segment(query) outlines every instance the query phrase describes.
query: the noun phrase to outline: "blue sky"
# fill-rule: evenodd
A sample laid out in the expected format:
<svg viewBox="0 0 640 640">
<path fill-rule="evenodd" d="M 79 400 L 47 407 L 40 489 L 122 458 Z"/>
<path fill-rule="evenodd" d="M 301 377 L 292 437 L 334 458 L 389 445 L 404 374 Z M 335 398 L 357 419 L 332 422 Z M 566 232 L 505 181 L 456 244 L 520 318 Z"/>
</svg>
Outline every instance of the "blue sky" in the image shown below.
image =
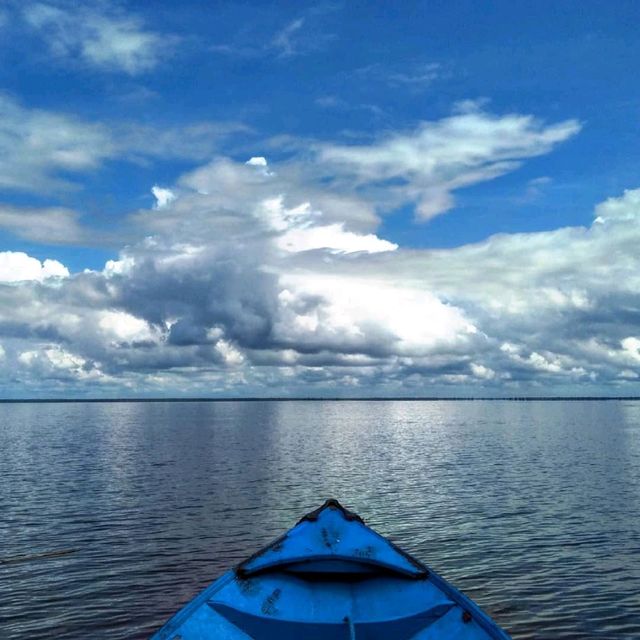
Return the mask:
<svg viewBox="0 0 640 640">
<path fill-rule="evenodd" d="M 635 62 L 640 56 L 636 2 L 492 2 L 321 3 L 99 2 L 78 9 L 73 2 L 6 2 L 0 6 L 0 219 L 0 383 L 6 396 L 87 395 L 365 395 L 635 393 L 640 373 L 640 294 L 633 240 L 638 234 L 640 87 Z"/>
</svg>

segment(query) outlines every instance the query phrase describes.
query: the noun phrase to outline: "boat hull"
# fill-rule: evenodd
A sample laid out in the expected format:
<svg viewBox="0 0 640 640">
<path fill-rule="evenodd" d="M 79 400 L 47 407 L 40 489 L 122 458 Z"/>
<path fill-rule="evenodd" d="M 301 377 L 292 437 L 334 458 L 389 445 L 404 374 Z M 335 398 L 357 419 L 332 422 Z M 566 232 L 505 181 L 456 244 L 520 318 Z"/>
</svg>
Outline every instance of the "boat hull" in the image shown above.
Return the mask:
<svg viewBox="0 0 640 640">
<path fill-rule="evenodd" d="M 304 517 L 293 529 L 221 577 L 189 603 L 152 636 L 152 640 L 203 640 L 212 638 L 230 640 L 354 640 L 441 640 L 504 640 L 510 638 L 477 605 L 430 569 L 366 526 L 362 520 L 335 501 L 328 501 L 321 508 Z"/>
</svg>

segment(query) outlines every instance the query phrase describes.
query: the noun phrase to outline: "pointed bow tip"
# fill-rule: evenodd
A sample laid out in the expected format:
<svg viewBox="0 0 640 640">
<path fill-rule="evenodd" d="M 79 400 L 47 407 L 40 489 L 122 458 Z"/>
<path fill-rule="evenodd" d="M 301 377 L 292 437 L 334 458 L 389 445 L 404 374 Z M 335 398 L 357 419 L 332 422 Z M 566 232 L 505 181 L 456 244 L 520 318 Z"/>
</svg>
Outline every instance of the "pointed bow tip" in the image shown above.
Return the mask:
<svg viewBox="0 0 640 640">
<path fill-rule="evenodd" d="M 338 511 L 341 513 L 345 520 L 352 521 L 356 521 L 365 524 L 363 519 L 356 513 L 347 509 L 335 498 L 329 498 L 318 508 L 308 513 L 299 520 L 298 524 L 307 521 L 315 521 L 322 512 L 328 509 L 333 509 Z"/>
</svg>

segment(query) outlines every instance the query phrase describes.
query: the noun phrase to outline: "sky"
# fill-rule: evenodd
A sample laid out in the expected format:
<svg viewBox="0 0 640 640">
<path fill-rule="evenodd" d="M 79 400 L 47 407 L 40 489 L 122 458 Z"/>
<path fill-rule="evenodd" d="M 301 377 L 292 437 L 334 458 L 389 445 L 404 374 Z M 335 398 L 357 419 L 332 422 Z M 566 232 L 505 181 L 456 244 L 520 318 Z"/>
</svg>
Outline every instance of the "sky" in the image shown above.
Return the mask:
<svg viewBox="0 0 640 640">
<path fill-rule="evenodd" d="M 121 1 L 0 1 L 0 398 L 165 397 L 279 397 L 639 395 L 640 389 L 640 90 L 637 2 L 555 1 L 303 2 Z"/>
</svg>

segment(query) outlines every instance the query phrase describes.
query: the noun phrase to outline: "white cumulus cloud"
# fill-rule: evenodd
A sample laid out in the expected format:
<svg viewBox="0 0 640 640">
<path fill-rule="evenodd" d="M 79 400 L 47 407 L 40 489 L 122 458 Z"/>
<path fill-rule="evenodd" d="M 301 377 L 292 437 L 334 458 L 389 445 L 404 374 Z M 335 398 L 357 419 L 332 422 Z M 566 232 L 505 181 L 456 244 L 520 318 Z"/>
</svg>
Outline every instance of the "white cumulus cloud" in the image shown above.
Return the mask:
<svg viewBox="0 0 640 640">
<path fill-rule="evenodd" d="M 267 166 L 267 162 L 265 158 L 260 156 L 254 156 L 249 159 L 245 164 L 252 166 L 266 167 Z"/>
<path fill-rule="evenodd" d="M 0 251 L 0 282 L 11 283 L 26 281 L 41 281 L 51 278 L 64 278 L 70 275 L 68 270 L 63 264 L 56 260 L 46 259 L 42 262 L 36 258 L 30 256 L 24 252 Z"/>
<path fill-rule="evenodd" d="M 177 198 L 174 192 L 169 189 L 154 185 L 151 190 L 154 197 L 155 197 L 156 201 L 154 208 L 161 209 L 167 206 Z"/>
<path fill-rule="evenodd" d="M 272 165 L 218 156 L 161 189 L 181 194 L 171 205 L 134 212 L 125 223 L 138 234 L 101 270 L 70 274 L 62 264 L 16 252 L 0 252 L 0 340 L 6 353 L 0 369 L 1 384 L 92 390 L 96 380 L 117 395 L 117 389 L 215 393 L 330 393 L 356 387 L 359 393 L 420 394 L 489 392 L 523 394 L 533 390 L 560 393 L 629 390 L 640 374 L 640 190 L 630 190 L 595 206 L 593 225 L 532 233 L 502 234 L 471 245 L 439 250 L 403 248 L 387 238 L 379 216 L 401 201 L 422 205 L 437 193 L 450 198 L 457 187 L 488 179 L 532 156 L 544 152 L 575 132 L 576 124 L 545 125 L 525 116 L 492 116 L 470 109 L 441 121 L 421 126 L 414 137 L 401 132 L 367 145 L 315 145 Z M 20 234 L 20 216 L 34 216 L 53 236 L 56 222 L 72 231 L 79 221 L 68 210 L 21 210 L 0 207 L 0 225 Z"/>
</svg>

